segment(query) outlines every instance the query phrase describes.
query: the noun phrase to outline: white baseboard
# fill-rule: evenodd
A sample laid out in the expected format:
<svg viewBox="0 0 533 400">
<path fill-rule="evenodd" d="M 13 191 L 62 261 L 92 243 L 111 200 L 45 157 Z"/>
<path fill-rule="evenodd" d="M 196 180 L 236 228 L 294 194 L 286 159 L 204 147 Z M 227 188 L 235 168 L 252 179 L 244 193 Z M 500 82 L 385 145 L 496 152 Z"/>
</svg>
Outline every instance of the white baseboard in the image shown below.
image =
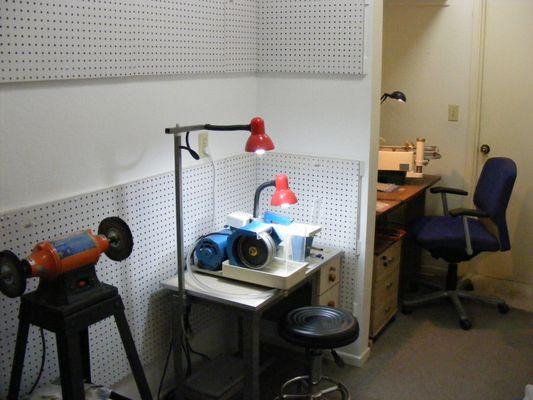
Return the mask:
<svg viewBox="0 0 533 400">
<path fill-rule="evenodd" d="M 363 353 L 359 355 L 354 354 L 341 351 L 342 350 L 337 350 L 337 353 L 342 357 L 346 364 L 357 367 L 361 367 L 365 364 L 368 359 L 370 355 L 370 349 L 368 346 Z M 326 356 L 328 359 L 332 359 L 332 358 L 329 352 Z"/>
</svg>

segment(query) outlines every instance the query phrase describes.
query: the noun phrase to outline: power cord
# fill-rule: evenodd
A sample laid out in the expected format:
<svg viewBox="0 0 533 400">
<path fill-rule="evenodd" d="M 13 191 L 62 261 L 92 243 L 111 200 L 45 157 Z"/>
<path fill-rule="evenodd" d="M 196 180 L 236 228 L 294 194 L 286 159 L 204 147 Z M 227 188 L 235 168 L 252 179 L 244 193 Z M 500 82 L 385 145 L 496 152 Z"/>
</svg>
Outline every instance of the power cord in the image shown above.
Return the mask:
<svg viewBox="0 0 533 400">
<path fill-rule="evenodd" d="M 191 353 L 201 357 L 205 360 L 210 361 L 211 359 L 206 355 L 193 349 L 189 341 L 189 336 L 192 332 L 191 326 L 189 322 L 189 315 L 191 311 L 190 305 L 186 307 L 186 311 L 185 315 L 181 321 L 183 333 L 181 347 L 185 356 L 186 360 L 186 377 L 189 377 L 192 373 L 192 368 Z M 165 361 L 164 367 L 161 379 L 159 384 L 158 391 L 157 399 L 161 400 L 161 394 L 162 388 L 168 367 L 170 358 L 175 341 L 171 340 Z"/>
<path fill-rule="evenodd" d="M 213 179 L 212 194 L 213 204 L 212 225 L 213 229 L 216 229 L 216 194 L 217 180 L 217 176 L 216 165 L 212 156 L 209 150 L 209 148 L 205 148 L 204 151 L 208 157 L 212 166 L 213 172 Z"/>
<path fill-rule="evenodd" d="M 40 333 L 42 345 L 42 355 L 40 369 L 37 377 L 35 381 L 28 394 L 29 396 L 33 393 L 37 386 L 41 378 L 44 369 L 46 358 L 46 343 L 43 328 L 40 328 Z"/>
<path fill-rule="evenodd" d="M 186 146 L 180 146 L 180 149 L 187 150 L 190 154 L 195 160 L 199 160 L 200 158 L 200 157 L 196 151 L 191 148 L 189 140 L 190 132 L 187 132 L 186 135 Z"/>
</svg>

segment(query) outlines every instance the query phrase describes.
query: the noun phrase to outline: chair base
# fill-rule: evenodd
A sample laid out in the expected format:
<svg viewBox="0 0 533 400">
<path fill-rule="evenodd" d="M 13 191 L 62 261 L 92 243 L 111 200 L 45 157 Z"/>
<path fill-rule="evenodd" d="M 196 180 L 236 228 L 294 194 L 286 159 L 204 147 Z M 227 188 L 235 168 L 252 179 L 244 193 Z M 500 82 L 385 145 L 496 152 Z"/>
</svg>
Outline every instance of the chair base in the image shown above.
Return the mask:
<svg viewBox="0 0 533 400">
<path fill-rule="evenodd" d="M 282 387 L 280 395 L 276 398 L 279 400 L 286 399 L 305 399 L 310 400 L 319 399 L 328 394 L 339 392 L 342 400 L 351 400 L 351 397 L 347 388 L 343 384 L 325 376 L 321 377 L 319 381 L 314 384 L 309 376 L 307 375 L 296 377 L 286 382 Z M 290 387 L 297 384 L 307 387 L 304 393 L 293 394 L 285 393 Z M 323 387 L 324 382 L 330 383 L 332 386 Z"/>
<path fill-rule="evenodd" d="M 461 299 L 474 300 L 485 304 L 497 306 L 500 313 L 505 314 L 509 311 L 509 308 L 505 301 L 501 299 L 493 297 L 477 295 L 468 290 L 443 290 L 422 296 L 415 299 L 402 301 L 402 311 L 405 315 L 411 313 L 413 308 L 425 305 L 442 299 L 446 299 L 450 300 L 459 316 L 459 322 L 462 329 L 469 330 L 472 325 L 468 316 L 461 302 Z"/>
</svg>

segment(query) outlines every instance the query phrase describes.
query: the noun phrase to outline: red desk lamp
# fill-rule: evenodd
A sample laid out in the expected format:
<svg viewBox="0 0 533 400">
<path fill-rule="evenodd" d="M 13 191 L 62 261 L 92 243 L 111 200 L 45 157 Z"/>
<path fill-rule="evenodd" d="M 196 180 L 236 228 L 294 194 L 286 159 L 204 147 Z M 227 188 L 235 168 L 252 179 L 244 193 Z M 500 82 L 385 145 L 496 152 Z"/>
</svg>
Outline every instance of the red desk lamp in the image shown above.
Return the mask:
<svg viewBox="0 0 533 400">
<path fill-rule="evenodd" d="M 256 189 L 254 200 L 254 209 L 253 214 L 254 218 L 258 218 L 258 210 L 260 195 L 263 190 L 268 187 L 276 187 L 275 191 L 271 199 L 271 206 L 279 206 L 284 208 L 297 203 L 297 197 L 289 188 L 287 175 L 283 174 L 279 174 L 275 176 L 275 180 L 269 181 L 262 184 Z"/>
</svg>

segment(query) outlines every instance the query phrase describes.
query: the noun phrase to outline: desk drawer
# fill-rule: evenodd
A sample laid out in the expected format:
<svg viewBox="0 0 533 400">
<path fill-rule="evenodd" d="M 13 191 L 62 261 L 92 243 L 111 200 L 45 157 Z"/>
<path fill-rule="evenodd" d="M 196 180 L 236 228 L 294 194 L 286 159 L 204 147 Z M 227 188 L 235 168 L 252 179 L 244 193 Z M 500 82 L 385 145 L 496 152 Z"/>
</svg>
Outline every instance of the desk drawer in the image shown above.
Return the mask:
<svg viewBox="0 0 533 400">
<path fill-rule="evenodd" d="M 395 273 L 399 271 L 401 255 L 401 245 L 403 241 L 399 240 L 381 254 L 375 256 L 374 259 L 373 282 L 376 283 L 380 282 L 384 279 L 389 275 Z"/>
<path fill-rule="evenodd" d="M 340 279 L 341 259 L 340 257 L 336 257 L 323 266 L 320 270 L 320 274 L 318 288 L 318 294 L 321 295 L 328 290 L 339 283 Z"/>
<path fill-rule="evenodd" d="M 371 335 L 372 337 L 376 336 L 379 332 L 396 313 L 398 309 L 398 277 L 391 275 L 391 278 L 380 283 L 374 290 L 372 301 L 371 316 Z"/>
<path fill-rule="evenodd" d="M 340 291 L 340 285 L 338 284 L 332 287 L 324 293 L 320 295 L 318 301 L 319 305 L 323 306 L 334 307 L 338 307 L 339 305 Z"/>
</svg>

